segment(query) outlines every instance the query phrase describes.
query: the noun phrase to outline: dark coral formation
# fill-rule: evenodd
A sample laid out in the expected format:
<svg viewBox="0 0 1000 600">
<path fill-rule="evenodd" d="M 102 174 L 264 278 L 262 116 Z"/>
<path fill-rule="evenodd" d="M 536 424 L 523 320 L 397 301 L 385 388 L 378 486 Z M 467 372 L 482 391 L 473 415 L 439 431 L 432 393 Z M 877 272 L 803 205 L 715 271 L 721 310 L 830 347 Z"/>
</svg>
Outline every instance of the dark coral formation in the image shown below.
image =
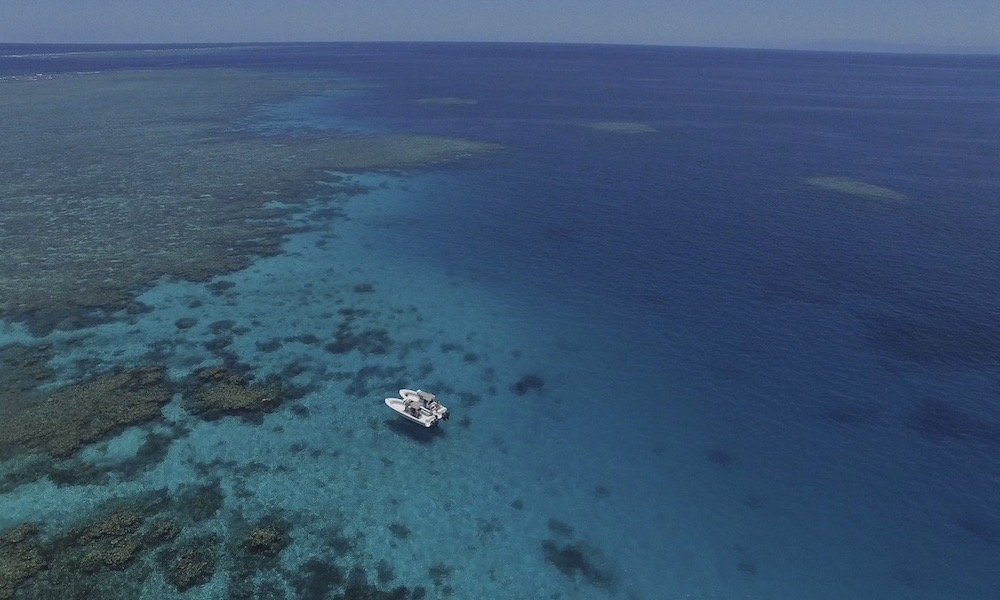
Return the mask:
<svg viewBox="0 0 1000 600">
<path fill-rule="evenodd" d="M 307 599 L 364 600 L 423 600 L 428 597 L 426 589 L 418 585 L 411 589 L 401 586 L 388 590 L 384 590 L 373 584 L 369 583 L 367 575 L 363 568 L 356 566 L 348 571 L 332 561 L 316 559 L 304 563 L 293 582 L 297 598 Z M 380 582 L 385 585 L 394 578 L 391 567 L 382 561 L 376 569 Z"/>
<path fill-rule="evenodd" d="M 157 547 L 174 541 L 181 534 L 181 529 L 173 519 L 169 518 L 162 518 L 152 522 L 143 535 L 141 539 L 143 546 L 148 547 Z"/>
<path fill-rule="evenodd" d="M 121 570 L 128 566 L 138 555 L 141 547 L 141 541 L 135 534 L 144 521 L 143 514 L 130 510 L 120 510 L 104 516 L 98 520 L 85 526 L 78 532 L 72 534 L 74 546 L 86 549 L 81 552 L 77 565 L 77 570 L 87 573 L 106 570 Z"/>
<path fill-rule="evenodd" d="M 907 306 L 890 314 L 859 314 L 866 326 L 866 339 L 870 344 L 900 360 L 931 365 L 995 365 L 1000 359 L 1000 326 L 994 317 L 997 308 L 993 306 L 969 306 L 960 313 L 943 301 L 939 305 L 919 306 Z"/>
<path fill-rule="evenodd" d="M 324 536 L 329 553 L 303 564 L 298 572 L 289 571 L 278 559 L 291 542 L 292 524 L 281 511 L 247 524 L 237 512 L 211 513 L 217 517 L 210 525 L 198 524 L 208 513 L 198 506 L 192 495 L 210 493 L 217 485 L 212 483 L 171 494 L 166 490 L 115 501 L 69 529 L 44 541 L 33 524 L 25 524 L 0 534 L 0 598 L 90 598 L 97 600 L 138 596 L 142 589 L 147 594 L 151 576 L 182 593 L 212 581 L 217 572 L 226 571 L 227 589 L 225 597 L 236 599 L 284 597 L 279 591 L 291 583 L 300 598 L 423 600 L 429 596 L 425 587 L 386 587 L 396 578 L 392 565 L 384 559 L 368 565 L 370 558 L 362 547 L 363 533 L 348 535 L 336 526 Z M 426 571 L 438 597 L 449 597 L 455 592 L 449 581 L 455 569 L 442 563 L 434 563 Z"/>
<path fill-rule="evenodd" d="M 575 532 L 574 528 L 569 524 L 554 518 L 550 518 L 547 524 L 548 528 L 553 535 L 563 538 L 571 538 L 574 536 Z"/>
<path fill-rule="evenodd" d="M 348 575 L 347 584 L 342 592 L 334 595 L 334 600 L 423 600 L 426 596 L 426 592 L 422 587 L 417 587 L 411 590 L 403 586 L 399 586 L 390 590 L 382 590 L 368 582 L 366 574 L 363 569 L 356 567 Z"/>
<path fill-rule="evenodd" d="M 355 332 L 350 323 L 344 322 L 339 326 L 337 331 L 334 335 L 335 340 L 324 346 L 327 351 L 334 354 L 344 354 L 356 350 L 365 355 L 371 354 L 380 355 L 387 354 L 392 344 L 387 330 L 383 328 L 372 328 L 364 330 L 359 333 Z"/>
<path fill-rule="evenodd" d="M 481 397 L 477 394 L 470 392 L 459 392 L 459 399 L 463 408 L 470 408 L 476 405 L 481 401 Z"/>
<path fill-rule="evenodd" d="M 13 409 L 29 398 L 37 396 L 36 391 L 39 385 L 54 377 L 54 372 L 47 366 L 54 354 L 51 344 L 30 345 L 20 344 L 10 344 L 0 348 L 0 398 L 4 398 L 5 404 Z"/>
<path fill-rule="evenodd" d="M 604 565 L 608 562 L 601 552 L 584 543 L 574 539 L 575 529 L 572 525 L 555 518 L 550 518 L 547 523 L 548 530 L 557 538 L 544 540 L 541 545 L 545 560 L 569 578 L 603 589 L 610 590 L 616 586 L 616 578 L 613 572 Z"/>
<path fill-rule="evenodd" d="M 126 480 L 135 478 L 150 470 L 165 459 L 173 441 L 188 434 L 188 429 L 176 424 L 165 428 L 161 425 L 146 434 L 145 439 L 134 455 L 113 460 L 102 460 L 98 465 L 74 455 L 68 458 L 55 458 L 40 454 L 23 455 L 6 465 L 0 478 L 0 493 L 5 493 L 18 487 L 45 478 L 57 486 L 96 485 L 107 484 L 113 475 Z"/>
<path fill-rule="evenodd" d="M 21 585 L 41 572 L 47 565 L 42 553 L 42 548 L 38 538 L 38 530 L 33 524 L 25 524 L 0 533 L 0 600 L 7 600 L 13 598 L 15 593 Z"/>
<path fill-rule="evenodd" d="M 742 545 L 738 544 L 733 546 L 733 549 L 737 557 L 736 568 L 738 572 L 746 576 L 755 576 L 758 571 L 758 567 L 756 561 L 751 557 L 748 549 Z"/>
<path fill-rule="evenodd" d="M 277 559 L 291 541 L 292 524 L 279 514 L 266 516 L 249 526 L 236 513 L 219 513 L 218 508 L 221 494 L 216 481 L 205 485 L 192 485 L 173 494 L 165 490 L 112 501 L 97 512 L 44 540 L 34 525 L 24 524 L 0 533 L 0 600 L 11 598 L 83 598 L 98 600 L 137 597 L 154 576 L 182 592 L 204 584 L 212 579 L 218 569 L 225 568 L 229 573 L 229 598 L 270 597 L 264 589 L 290 574 L 282 570 Z M 234 541 L 226 543 L 216 531 L 219 524 L 229 531 L 223 537 Z M 271 582 L 255 577 L 257 573 L 271 574 Z M 207 525 L 200 523 L 211 517 L 222 517 Z M 356 541 L 348 541 L 345 549 L 354 550 Z M 342 578 L 336 589 L 343 589 L 347 578 Z"/>
<path fill-rule="evenodd" d="M 190 412 L 208 420 L 216 419 L 228 415 L 237 415 L 249 419 L 259 419 L 261 414 L 275 410 L 282 404 L 285 394 L 280 384 L 253 384 L 244 376 L 223 365 L 199 369 L 188 382 L 184 398 L 184 407 Z"/>
<path fill-rule="evenodd" d="M 151 520 L 150 515 L 163 508 L 163 495 L 152 494 L 132 500 L 126 508 L 119 502 L 44 541 L 32 524 L 24 524 L 0 535 L 0 598 L 24 597 L 30 598 L 116 598 L 129 596 L 128 587 L 148 575 L 142 561 L 143 555 L 174 541 L 180 530 L 172 521 L 162 518 Z"/>
<path fill-rule="evenodd" d="M 544 381 L 540 376 L 533 374 L 528 374 L 521 377 L 512 387 L 512 391 L 518 395 L 523 395 L 530 391 L 541 389 L 544 385 Z"/>
<path fill-rule="evenodd" d="M 615 578 L 612 572 L 602 567 L 600 563 L 604 562 L 597 553 L 578 543 L 569 543 L 561 545 L 554 540 L 549 539 L 542 542 L 542 549 L 546 561 L 557 568 L 561 573 L 573 579 L 580 578 L 586 583 L 596 587 L 610 589 L 614 587 Z"/>
<path fill-rule="evenodd" d="M 184 508 L 186 514 L 192 522 L 197 523 L 214 517 L 224 504 L 224 494 L 218 479 L 202 485 L 190 485 L 182 486 L 176 493 L 177 500 Z"/>
<path fill-rule="evenodd" d="M 1000 544 L 1000 523 L 991 520 L 989 516 L 964 516 L 954 520 L 955 524 L 966 533 L 971 535 L 984 542 L 996 544 Z"/>
<path fill-rule="evenodd" d="M 355 373 L 339 373 L 334 375 L 335 379 L 350 379 L 345 391 L 350 395 L 360 398 L 368 397 L 373 393 L 371 389 L 399 389 L 406 385 L 405 379 L 400 376 L 406 371 L 405 367 L 399 366 L 395 367 L 368 365 L 360 369 Z"/>
<path fill-rule="evenodd" d="M 184 330 L 189 329 L 193 327 L 197 324 L 197 319 L 190 317 L 184 317 L 175 321 L 175 327 L 180 330 Z"/>
<path fill-rule="evenodd" d="M 719 468 L 730 468 L 734 463 L 734 459 L 728 451 L 719 447 L 714 447 L 707 449 L 705 455 L 709 462 Z"/>
<path fill-rule="evenodd" d="M 405 539 L 409 537 L 411 530 L 405 525 L 401 523 L 394 523 L 389 524 L 389 529 L 392 534 L 398 539 Z"/>
<path fill-rule="evenodd" d="M 0 421 L 0 456 L 29 451 L 39 452 L 55 457 L 64 457 L 75 453 L 82 445 L 102 439 L 119 432 L 128 426 L 144 423 L 160 417 L 161 409 L 170 399 L 171 391 L 162 368 L 142 367 L 104 375 L 88 381 L 60 389 L 43 400 L 25 408 Z"/>
<path fill-rule="evenodd" d="M 289 532 L 292 527 L 287 521 L 277 519 L 258 523 L 243 539 L 242 545 L 247 553 L 270 558 L 276 557 L 290 542 Z"/>
<path fill-rule="evenodd" d="M 232 344 L 233 340 L 233 336 L 224 335 L 220 335 L 209 340 L 203 343 L 203 347 L 211 352 L 218 354 L 222 352 L 226 348 Z"/>
<path fill-rule="evenodd" d="M 922 436 L 937 442 L 949 440 L 962 441 L 973 441 L 983 443 L 996 444 L 1000 443 L 1000 423 L 985 419 L 980 414 L 940 400 L 929 400 L 922 403 L 911 412 L 909 419 L 909 426 Z"/>
<path fill-rule="evenodd" d="M 343 585 L 346 579 L 343 569 L 332 562 L 314 559 L 305 563 L 301 568 L 294 582 L 298 598 L 318 599 L 327 598 L 331 591 Z"/>
<path fill-rule="evenodd" d="M 431 578 L 435 586 L 440 588 L 444 586 L 446 581 L 452 574 L 454 570 L 453 568 L 443 563 L 438 562 L 428 568 L 428 574 Z"/>
<path fill-rule="evenodd" d="M 214 576 L 217 562 L 216 548 L 218 541 L 214 536 L 206 535 L 192 538 L 178 548 L 173 548 L 161 553 L 159 559 L 160 565 L 164 570 L 167 581 L 178 590 L 183 592 L 193 587 L 205 584 Z"/>
<path fill-rule="evenodd" d="M 255 346 L 258 351 L 270 353 L 279 350 L 283 345 L 281 340 L 276 338 L 272 338 L 265 341 L 256 341 Z"/>
</svg>

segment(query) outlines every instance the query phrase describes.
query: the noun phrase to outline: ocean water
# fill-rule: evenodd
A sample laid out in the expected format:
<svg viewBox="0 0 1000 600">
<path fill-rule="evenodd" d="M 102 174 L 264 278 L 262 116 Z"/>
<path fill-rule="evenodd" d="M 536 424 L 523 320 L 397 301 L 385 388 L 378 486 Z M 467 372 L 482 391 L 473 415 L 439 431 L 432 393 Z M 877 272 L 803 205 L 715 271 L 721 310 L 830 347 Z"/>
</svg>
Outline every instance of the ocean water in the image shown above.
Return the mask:
<svg viewBox="0 0 1000 600">
<path fill-rule="evenodd" d="M 10 117 L 2 153 L 13 167 L 0 180 L 4 300 L 0 344 L 6 430 L 0 433 L 0 540 L 8 557 L 0 597 L 272 598 L 987 599 L 1000 585 L 1000 57 L 912 56 L 610 46 L 453 44 L 303 44 L 193 47 L 0 47 L 0 109 Z M 382 401 L 403 386 L 434 391 L 453 418 L 426 432 L 394 417 Z M 143 417 L 125 418 L 143 386 L 81 387 L 136 368 L 162 369 L 162 404 Z M 199 401 L 252 396 L 254 403 L 205 411 Z M 224 365 L 232 387 L 203 370 Z M 116 393 L 126 408 L 101 410 Z"/>
</svg>

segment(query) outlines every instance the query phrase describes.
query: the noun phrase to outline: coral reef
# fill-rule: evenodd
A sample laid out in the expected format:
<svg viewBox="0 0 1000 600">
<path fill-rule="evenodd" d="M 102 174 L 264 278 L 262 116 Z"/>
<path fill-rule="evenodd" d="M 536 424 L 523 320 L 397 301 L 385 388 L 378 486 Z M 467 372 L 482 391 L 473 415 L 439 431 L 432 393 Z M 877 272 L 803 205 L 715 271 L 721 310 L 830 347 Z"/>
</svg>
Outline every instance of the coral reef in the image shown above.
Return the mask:
<svg viewBox="0 0 1000 600">
<path fill-rule="evenodd" d="M 302 565 L 297 576 L 293 582 L 298 598 L 327 598 L 330 591 L 343 585 L 347 577 L 342 568 L 331 562 L 317 559 L 313 559 Z"/>
<path fill-rule="evenodd" d="M 33 577 L 46 568 L 46 562 L 42 555 L 37 528 L 30 524 L 25 524 L 0 533 L 0 600 L 7 600 L 14 597 L 15 593 L 22 584 Z"/>
<path fill-rule="evenodd" d="M 245 377 L 223 365 L 199 369 L 187 382 L 184 398 L 184 406 L 186 410 L 207 420 L 213 420 L 228 415 L 238 415 L 248 419 L 259 418 L 260 414 L 272 411 L 279 407 L 284 399 L 284 392 L 279 384 L 253 384 Z"/>
<path fill-rule="evenodd" d="M 755 576 L 759 570 L 756 562 L 751 556 L 748 549 L 742 545 L 738 544 L 733 546 L 733 549 L 736 554 L 737 561 L 736 566 L 737 571 L 743 575 L 748 576 Z"/>
<path fill-rule="evenodd" d="M 191 538 L 179 548 L 163 552 L 159 558 L 161 566 L 164 570 L 167 581 L 178 590 L 183 592 L 193 587 L 205 584 L 214 576 L 217 562 L 215 547 L 219 541 L 213 536 L 208 535 Z"/>
<path fill-rule="evenodd" d="M 110 598 L 125 597 L 123 584 L 134 579 L 143 568 L 140 563 L 141 554 L 161 543 L 144 528 L 147 512 L 156 506 L 154 495 L 134 499 L 134 507 L 111 506 L 44 541 L 32 524 L 24 524 L 0 535 L 0 598 L 24 597 L 29 598 Z"/>
<path fill-rule="evenodd" d="M 344 354 L 356 350 L 366 355 L 371 354 L 382 355 L 388 352 L 392 343 L 387 330 L 382 328 L 370 328 L 356 334 L 350 324 L 346 322 L 340 325 L 335 335 L 335 340 L 327 344 L 324 348 L 329 352 L 335 354 Z"/>
<path fill-rule="evenodd" d="M 17 405 L 36 395 L 36 391 L 38 386 L 54 377 L 54 372 L 47 366 L 53 355 L 52 344 L 27 345 L 23 344 L 10 344 L 0 348 L 0 397 L 5 398 L 5 406 L 15 409 Z"/>
<path fill-rule="evenodd" d="M 543 555 L 546 561 L 568 577 L 575 580 L 579 577 L 583 582 L 602 589 L 611 590 L 616 586 L 616 579 L 612 571 L 604 566 L 608 561 L 597 549 L 574 539 L 575 528 L 567 523 L 555 518 L 550 518 L 547 523 L 548 529 L 558 539 L 546 539 L 541 544 Z"/>
<path fill-rule="evenodd" d="M 421 104 L 440 105 L 448 106 L 459 105 L 473 105 L 478 104 L 478 100 L 474 99 L 457 97 L 425 97 L 417 100 L 417 102 Z"/>
<path fill-rule="evenodd" d="M 937 442 L 948 440 L 981 442 L 1000 445 L 1000 424 L 986 419 L 976 412 L 968 410 L 954 404 L 935 399 L 923 402 L 910 413 L 909 426 L 922 436 Z"/>
<path fill-rule="evenodd" d="M 193 327 L 197 324 L 197 319 L 190 317 L 184 317 L 175 321 L 175 328 L 180 330 L 184 330 L 189 329 Z"/>
<path fill-rule="evenodd" d="M 43 540 L 34 524 L 24 524 L 0 533 L 0 600 L 11 598 L 83 598 L 96 600 L 137 597 L 157 571 L 166 583 L 182 592 L 208 582 L 220 567 L 229 570 L 229 598 L 265 598 L 264 588 L 275 583 L 273 578 L 290 576 L 280 568 L 277 557 L 290 542 L 292 525 L 279 515 L 266 516 L 251 526 L 245 525 L 238 514 L 225 514 L 222 520 L 203 526 L 198 522 L 218 513 L 198 506 L 197 496 L 213 495 L 217 482 L 201 486 L 191 486 L 175 494 L 162 490 L 133 497 L 116 499 L 74 525 Z M 273 581 L 255 581 L 258 572 L 271 572 Z M 224 537 L 233 541 L 224 544 L 222 536 L 215 533 L 219 523 L 227 530 Z M 341 577 L 338 590 L 347 582 Z M 354 549 L 354 542 L 348 542 L 348 549 Z"/>
<path fill-rule="evenodd" d="M 62 75 L 6 88 L 0 103 L 0 153 L 5 167 L 0 173 L 0 233 L 0 250 L 6 259 L 0 263 L 0 317 L 23 321 L 37 335 L 106 321 L 117 311 L 142 312 L 133 295 L 164 276 L 200 282 L 245 267 L 253 257 L 280 253 L 281 237 L 292 230 L 279 219 L 289 210 L 266 207 L 275 194 L 290 206 L 308 199 L 328 170 L 364 170 L 421 166 L 496 151 L 499 146 L 475 141 L 423 135 L 332 136 L 322 133 L 277 136 L 255 131 L 244 123 L 259 106 L 322 90 L 333 82 L 242 70 L 174 69 Z M 359 193 L 348 183 L 340 186 L 344 194 Z M 40 231 L 39 235 L 25 236 L 24 231 Z"/>
<path fill-rule="evenodd" d="M 887 188 L 867 183 L 846 177 L 826 176 L 805 178 L 805 183 L 822 189 L 870 199 L 898 201 L 908 198 L 903 194 Z"/>
<path fill-rule="evenodd" d="M 392 534 L 398 539 L 405 539 L 409 537 L 412 531 L 406 525 L 399 523 L 394 523 L 389 524 L 389 529 Z"/>
<path fill-rule="evenodd" d="M 159 417 L 162 406 L 170 400 L 171 394 L 163 369 L 158 367 L 140 367 L 105 375 L 58 390 L 41 401 L 28 406 L 0 421 L 0 457 L 25 452 L 39 452 L 55 457 L 65 457 L 74 453 L 83 445 L 111 436 L 129 426 L 147 422 Z"/>
<path fill-rule="evenodd" d="M 544 385 L 544 381 L 540 376 L 532 374 L 528 374 L 521 377 L 512 387 L 512 391 L 518 395 L 523 395 L 532 390 L 536 390 L 541 389 Z"/>
<path fill-rule="evenodd" d="M 163 518 L 153 522 L 147 529 L 141 538 L 142 544 L 146 547 L 155 547 L 172 542 L 178 537 L 181 532 L 180 528 L 171 518 Z"/>
<path fill-rule="evenodd" d="M 1000 361 L 1000 326 L 994 318 L 996 307 L 967 305 L 960 313 L 943 302 L 916 307 L 910 306 L 885 314 L 873 313 L 859 315 L 865 323 L 867 341 L 881 351 L 886 352 L 901 360 L 929 365 L 993 365 Z"/>
<path fill-rule="evenodd" d="M 656 129 L 646 124 L 633 122 L 613 121 L 588 122 L 587 127 L 599 131 L 614 133 L 630 134 L 657 133 Z"/>
<path fill-rule="evenodd" d="M 292 526 L 287 522 L 282 520 L 260 522 L 246 535 L 242 543 L 244 549 L 251 554 L 272 558 L 276 557 L 290 542 L 289 532 Z"/>
<path fill-rule="evenodd" d="M 705 455 L 709 462 L 719 468 L 730 468 L 734 463 L 734 457 L 726 450 L 719 447 L 713 447 L 706 450 Z"/>
<path fill-rule="evenodd" d="M 182 486 L 176 493 L 177 501 L 184 507 L 186 515 L 195 523 L 203 521 L 215 516 L 224 504 L 224 494 L 218 479 L 203 485 L 190 485 Z"/>
<path fill-rule="evenodd" d="M 573 578 L 580 577 L 585 582 L 596 587 L 608 589 L 613 588 L 615 581 L 614 574 L 598 565 L 603 561 L 597 553 L 577 543 L 571 543 L 560 546 L 556 541 L 550 539 L 542 542 L 542 549 L 546 561 L 568 577 Z"/>
<path fill-rule="evenodd" d="M 421 600 L 427 596 L 424 588 L 418 587 L 411 590 L 405 587 L 400 586 L 388 591 L 382 590 L 369 583 L 364 570 L 357 566 L 349 573 L 347 584 L 342 592 L 333 596 L 334 600 Z"/>
<path fill-rule="evenodd" d="M 575 532 L 574 528 L 569 524 L 554 518 L 550 518 L 547 523 L 548 528 L 552 534 L 562 538 L 571 538 L 574 536 Z"/>
</svg>

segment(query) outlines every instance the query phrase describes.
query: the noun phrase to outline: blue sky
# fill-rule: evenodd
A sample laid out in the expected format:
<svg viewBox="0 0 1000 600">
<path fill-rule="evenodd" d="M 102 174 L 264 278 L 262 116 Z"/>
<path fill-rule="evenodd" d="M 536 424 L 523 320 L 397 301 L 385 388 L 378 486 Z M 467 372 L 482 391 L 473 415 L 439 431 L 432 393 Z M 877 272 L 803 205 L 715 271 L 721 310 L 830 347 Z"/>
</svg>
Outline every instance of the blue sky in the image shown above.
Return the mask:
<svg viewBox="0 0 1000 600">
<path fill-rule="evenodd" d="M 817 43 L 864 42 L 897 45 L 946 46 L 1000 49 L 1000 0 L 351 0 L 0 0 L 0 42 L 163 42 L 421 40 L 582 42 L 765 47 L 810 47 Z"/>
</svg>

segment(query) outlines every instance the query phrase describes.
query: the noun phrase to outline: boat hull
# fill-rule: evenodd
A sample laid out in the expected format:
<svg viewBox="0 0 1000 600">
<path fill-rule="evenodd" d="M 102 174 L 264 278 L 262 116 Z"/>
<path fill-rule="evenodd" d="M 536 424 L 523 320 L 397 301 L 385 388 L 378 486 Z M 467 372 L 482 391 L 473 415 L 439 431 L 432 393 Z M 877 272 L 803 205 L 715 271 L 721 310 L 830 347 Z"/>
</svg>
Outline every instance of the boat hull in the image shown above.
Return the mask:
<svg viewBox="0 0 1000 600">
<path fill-rule="evenodd" d="M 399 398 L 385 398 L 386 405 L 405 418 L 413 422 L 428 428 L 436 424 L 437 418 L 432 414 L 420 414 L 420 416 L 415 416 L 406 411 L 405 405 L 403 400 Z"/>
</svg>

